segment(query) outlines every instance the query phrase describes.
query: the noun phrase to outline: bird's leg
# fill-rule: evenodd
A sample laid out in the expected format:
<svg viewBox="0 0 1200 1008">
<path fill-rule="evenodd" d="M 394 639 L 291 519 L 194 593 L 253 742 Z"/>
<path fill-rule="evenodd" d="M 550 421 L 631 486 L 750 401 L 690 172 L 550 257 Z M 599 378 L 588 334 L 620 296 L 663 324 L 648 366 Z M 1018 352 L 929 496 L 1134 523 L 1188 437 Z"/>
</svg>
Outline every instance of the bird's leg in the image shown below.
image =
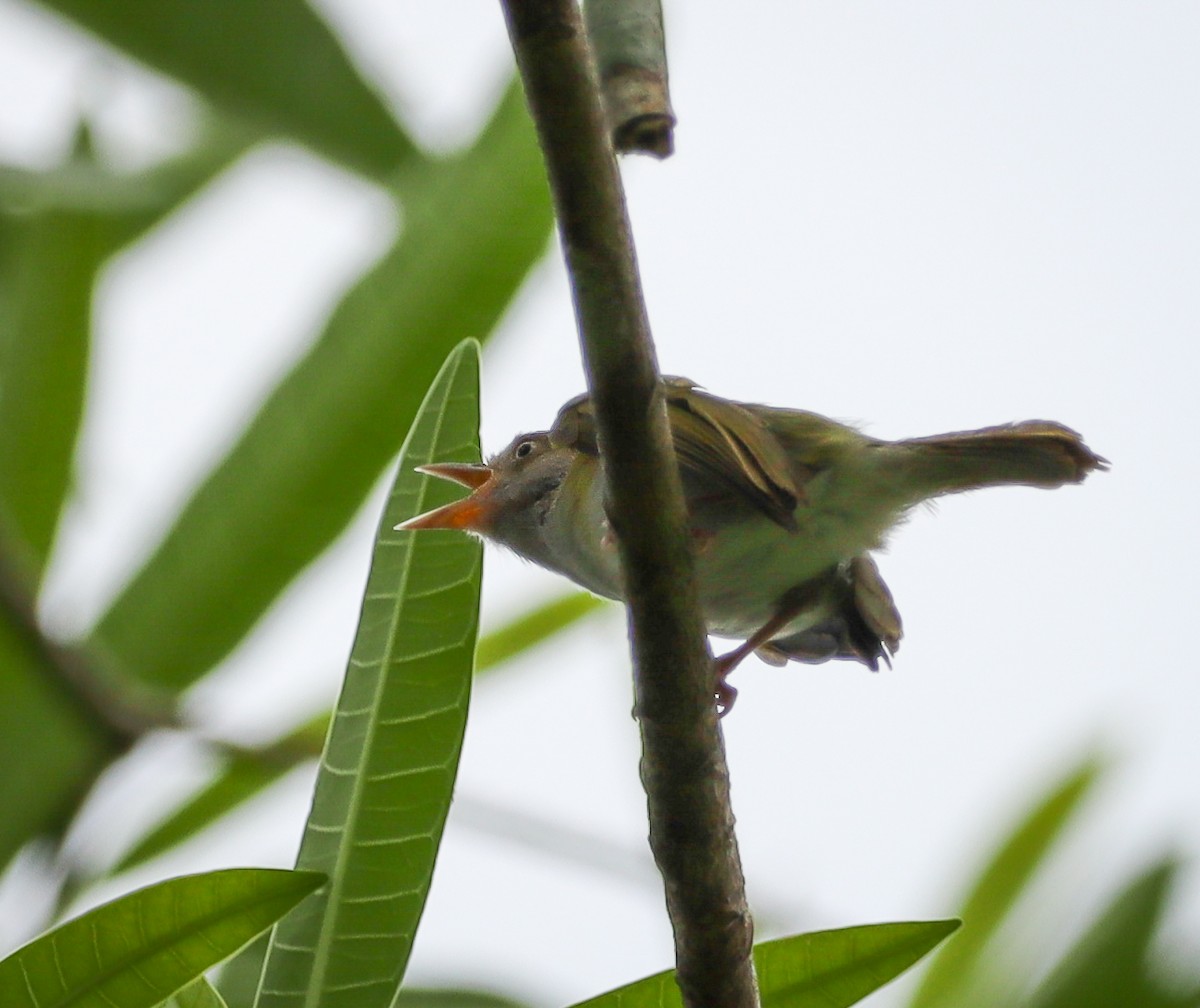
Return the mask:
<svg viewBox="0 0 1200 1008">
<path fill-rule="evenodd" d="M 766 623 L 741 645 L 714 660 L 716 679 L 714 694 L 719 709 L 718 716 L 723 717 L 728 714 L 734 703 L 738 691 L 727 682 L 727 678 L 742 661 L 758 648 L 770 640 L 809 605 L 814 595 L 813 582 L 794 587 L 784 594 L 775 613 Z"/>
<path fill-rule="evenodd" d="M 740 663 L 761 645 L 765 643 L 793 618 L 794 612 L 790 609 L 779 611 L 751 637 L 733 650 L 716 658 L 714 664 L 716 683 L 714 690 L 720 717 L 724 717 L 732 708 L 738 691 L 728 683 L 727 678 Z"/>
</svg>

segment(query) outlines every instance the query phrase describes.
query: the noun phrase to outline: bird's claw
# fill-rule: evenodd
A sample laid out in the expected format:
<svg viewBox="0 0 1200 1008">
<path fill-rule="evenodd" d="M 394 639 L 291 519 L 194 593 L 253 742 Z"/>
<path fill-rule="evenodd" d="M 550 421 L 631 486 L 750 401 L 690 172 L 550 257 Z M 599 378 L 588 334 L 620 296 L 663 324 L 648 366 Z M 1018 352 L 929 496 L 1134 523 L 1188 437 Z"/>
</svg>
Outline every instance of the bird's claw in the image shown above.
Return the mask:
<svg viewBox="0 0 1200 1008">
<path fill-rule="evenodd" d="M 731 686 L 723 677 L 719 677 L 714 692 L 716 702 L 718 719 L 727 715 L 734 705 L 739 690 Z"/>
<path fill-rule="evenodd" d="M 729 684 L 728 677 L 743 658 L 740 648 L 724 655 L 716 657 L 713 662 L 713 666 L 715 682 L 714 692 L 719 718 L 726 716 L 733 707 L 738 691 L 735 687 Z"/>
</svg>

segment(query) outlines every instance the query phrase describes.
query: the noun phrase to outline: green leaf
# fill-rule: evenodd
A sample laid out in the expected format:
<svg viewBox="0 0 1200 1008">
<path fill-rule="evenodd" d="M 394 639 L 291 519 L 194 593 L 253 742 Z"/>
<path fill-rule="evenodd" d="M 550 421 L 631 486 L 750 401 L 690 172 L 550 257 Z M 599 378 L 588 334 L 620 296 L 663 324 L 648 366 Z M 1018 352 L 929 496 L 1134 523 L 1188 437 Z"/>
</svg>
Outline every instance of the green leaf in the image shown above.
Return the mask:
<svg viewBox="0 0 1200 1008">
<path fill-rule="evenodd" d="M 1030 812 L 994 855 L 965 899 L 961 913 L 964 926 L 953 942 L 944 947 L 931 962 L 911 1003 L 911 1008 L 929 1008 L 958 1005 L 970 987 L 988 982 L 977 971 L 996 932 L 1086 798 L 1099 776 L 1102 766 L 1097 758 L 1089 758 L 1057 784 Z"/>
<path fill-rule="evenodd" d="M 123 176 L 109 171 L 81 152 L 61 167 L 44 173 L 0 168 L 0 529 L 12 564 L 22 567 L 35 583 L 40 580 L 71 483 L 73 453 L 82 414 L 90 343 L 91 304 L 97 273 L 111 255 L 174 208 L 246 146 L 246 135 L 214 124 L 198 147 L 187 155 L 144 172 Z"/>
<path fill-rule="evenodd" d="M 262 134 L 239 123 L 210 114 L 205 116 L 194 142 L 183 152 L 144 170 L 118 173 L 94 157 L 86 145 L 58 167 L 41 171 L 0 165 L 0 206 L 5 214 L 16 218 L 46 214 L 76 214 L 107 221 L 114 234 L 114 247 L 132 242 L 228 166 L 252 144 L 262 139 Z"/>
<path fill-rule="evenodd" d="M 71 480 L 71 464 L 82 411 L 89 345 L 92 286 L 97 269 L 114 248 L 114 235 L 109 221 L 81 214 L 52 212 L 28 217 L 0 216 L 0 521 L 9 550 L 21 549 L 12 561 L 40 579 Z"/>
<path fill-rule="evenodd" d="M 492 668 L 545 641 L 586 616 L 610 606 L 607 601 L 585 592 L 575 592 L 552 600 L 522 615 L 495 631 L 481 638 L 476 657 L 476 667 L 479 672 Z"/>
<path fill-rule="evenodd" d="M 211 781 L 137 842 L 108 873 L 114 875 L 142 863 L 191 838 L 242 803 L 252 799 L 300 763 L 319 757 L 331 715 L 323 713 L 268 747 L 227 757 Z M 591 614 L 609 607 L 608 602 L 586 593 L 570 593 L 528 610 L 494 632 L 481 637 L 476 652 L 475 673 L 490 669 L 547 640 Z"/>
<path fill-rule="evenodd" d="M 238 754 L 226 759 L 212 780 L 166 818 L 155 826 L 125 854 L 108 874 L 116 874 L 140 864 L 190 839 L 224 815 L 260 793 L 300 763 L 319 758 L 331 716 L 324 712 L 272 745 L 252 753 Z"/>
<path fill-rule="evenodd" d="M 161 1008 L 227 1008 L 226 1003 L 217 990 L 202 976 L 177 992 L 163 1003 Z"/>
<path fill-rule="evenodd" d="M 252 939 L 325 881 L 320 874 L 262 869 L 230 869 L 168 880 L 114 900 L 46 933 L 0 962 L 0 1005 L 11 1008 L 151 1008 Z"/>
<path fill-rule="evenodd" d="M 122 0 L 116 3 L 87 0 L 42 0 L 48 6 L 69 17 L 133 57 L 191 86 L 219 108 L 244 118 L 266 132 L 291 135 L 326 156 L 378 178 L 388 178 L 400 165 L 417 157 L 414 146 L 372 87 L 365 83 L 335 36 L 304 0 L 272 0 L 268 3 L 248 3 L 243 0 Z"/>
<path fill-rule="evenodd" d="M 134 674 L 158 685 L 178 689 L 193 682 L 234 647 L 288 582 L 342 531 L 397 447 L 442 359 L 462 337 L 486 337 L 545 244 L 552 220 L 538 150 L 519 92 L 511 89 L 485 133 L 469 153 L 452 161 L 423 168 L 411 182 L 401 240 L 340 304 L 320 341 L 270 397 L 244 436 L 196 493 L 160 547 L 102 620 L 92 642 Z"/>
<path fill-rule="evenodd" d="M 878 924 L 809 933 L 755 945 L 754 955 L 762 1008 L 841 1008 L 852 1005 L 903 973 L 960 925 L 956 920 Z M 582 1003 L 576 1008 L 675 1008 L 683 1003 L 672 971 L 665 971 Z"/>
<path fill-rule="evenodd" d="M 0 585 L 0 767 L 6 768 L 0 775 L 0 868 L 7 864 L 25 843 L 40 835 L 59 832 L 65 826 L 80 799 L 109 760 L 121 751 L 124 743 L 94 722 L 74 699 L 68 685 L 47 663 L 48 659 L 32 637 L 27 621 L 18 619 L 8 603 L 19 586 L 9 583 Z M 0 580 L 12 579 L 12 573 L 0 567 Z"/>
<path fill-rule="evenodd" d="M 296 864 L 328 873 L 331 885 L 304 903 L 273 935 L 256 1004 L 260 1008 L 340 1003 L 362 1008 L 389 1005 L 399 985 L 426 897 L 456 775 L 468 703 L 478 616 L 482 547 L 475 538 L 452 532 L 394 532 L 395 523 L 462 495 L 453 487 L 413 472 L 414 467 L 434 461 L 478 458 L 478 344 L 467 340 L 451 354 L 428 393 L 402 451 L 398 473 L 381 520 L 358 629 L 317 780 L 313 804 Z"/>
<path fill-rule="evenodd" d="M 44 173 L 0 168 L 0 582 L 0 766 L 23 769 L 0 777 L 0 868 L 32 836 L 59 832 L 96 776 L 126 745 L 78 702 L 74 689 L 41 644 L 32 604 L 71 481 L 72 456 L 83 402 L 89 339 L 91 293 L 97 270 L 108 257 L 167 214 L 231 160 L 248 143 L 246 133 L 214 122 L 193 151 L 153 169 L 130 175 L 112 173 L 78 151 L 65 165 Z"/>
<path fill-rule="evenodd" d="M 867 925 L 827 931 L 766 943 L 757 948 L 755 957 L 763 1008 L 838 1008 L 854 1004 L 894 979 L 918 961 L 961 925 L 958 920 Z"/>
<path fill-rule="evenodd" d="M 1137 878 L 1115 898 L 1029 1001 L 1030 1008 L 1132 1008 L 1165 1008 L 1178 1002 L 1163 990 L 1150 970 L 1152 940 L 1161 923 L 1165 907 L 1177 873 L 1177 865 L 1167 860 L 1155 866 Z"/>
<path fill-rule="evenodd" d="M 219 818 L 261 792 L 291 769 L 286 765 L 261 762 L 245 758 L 232 758 L 212 781 L 144 837 L 112 867 L 110 874 L 120 873 L 138 865 L 190 839 Z"/>
</svg>

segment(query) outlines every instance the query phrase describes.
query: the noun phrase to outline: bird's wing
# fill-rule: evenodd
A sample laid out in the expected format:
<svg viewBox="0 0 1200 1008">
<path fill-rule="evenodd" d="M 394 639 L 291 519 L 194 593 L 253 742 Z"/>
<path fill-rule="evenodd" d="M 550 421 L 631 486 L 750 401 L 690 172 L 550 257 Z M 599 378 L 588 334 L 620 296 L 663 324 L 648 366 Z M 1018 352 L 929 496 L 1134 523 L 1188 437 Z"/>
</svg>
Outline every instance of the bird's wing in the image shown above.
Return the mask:
<svg viewBox="0 0 1200 1008">
<path fill-rule="evenodd" d="M 700 493 L 750 505 L 790 531 L 796 530 L 795 508 L 804 498 L 795 473 L 804 469 L 793 462 L 763 419 L 740 404 L 705 393 L 686 378 L 664 377 L 664 387 L 674 446 L 689 495 L 689 504 L 703 508 L 712 502 L 700 499 Z M 551 431 L 552 440 L 592 454 L 598 453 L 594 413 L 590 398 L 584 394 L 564 405 Z"/>
<path fill-rule="evenodd" d="M 712 482 L 760 510 L 777 523 L 790 530 L 796 529 L 794 511 L 802 496 L 782 445 L 761 418 L 741 405 L 703 392 L 684 379 L 674 379 L 665 386 L 675 448 L 682 470 L 694 469 L 699 483 Z"/>
</svg>

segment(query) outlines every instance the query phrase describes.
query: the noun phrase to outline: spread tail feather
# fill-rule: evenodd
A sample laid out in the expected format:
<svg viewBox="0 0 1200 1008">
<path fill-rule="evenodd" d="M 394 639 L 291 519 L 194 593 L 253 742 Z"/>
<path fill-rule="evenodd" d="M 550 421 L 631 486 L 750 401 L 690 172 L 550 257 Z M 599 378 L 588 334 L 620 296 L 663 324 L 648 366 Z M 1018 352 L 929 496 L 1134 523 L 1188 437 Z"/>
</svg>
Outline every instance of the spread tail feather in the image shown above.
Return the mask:
<svg viewBox="0 0 1200 1008">
<path fill-rule="evenodd" d="M 982 429 L 900 441 L 886 445 L 903 468 L 906 479 L 911 479 L 923 497 L 1000 485 L 1013 484 L 1047 488 L 1082 482 L 1091 471 L 1108 469 L 1108 461 L 1090 450 L 1076 431 L 1051 421 L 1031 420 Z"/>
</svg>

